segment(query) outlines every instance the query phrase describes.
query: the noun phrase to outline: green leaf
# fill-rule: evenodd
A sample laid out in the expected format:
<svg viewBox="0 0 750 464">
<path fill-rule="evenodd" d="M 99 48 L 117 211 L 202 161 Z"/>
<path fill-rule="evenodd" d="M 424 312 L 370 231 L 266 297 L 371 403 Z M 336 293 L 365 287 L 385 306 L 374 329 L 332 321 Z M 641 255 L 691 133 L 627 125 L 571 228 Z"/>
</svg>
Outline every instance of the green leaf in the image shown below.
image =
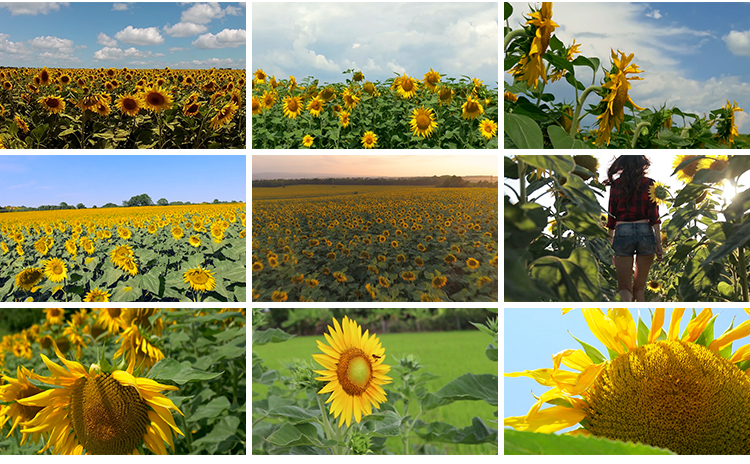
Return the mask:
<svg viewBox="0 0 750 464">
<path fill-rule="evenodd" d="M 212 454 L 219 453 L 223 450 L 229 449 L 234 442 L 239 440 L 236 436 L 237 430 L 240 423 L 240 418 L 230 415 L 222 418 L 213 428 L 208 434 L 193 442 L 193 447 L 198 448 L 204 447 Z"/>
<path fill-rule="evenodd" d="M 140 284 L 143 289 L 148 291 L 155 295 L 159 295 L 159 290 L 160 284 L 159 277 L 162 273 L 158 270 L 153 270 L 145 274 L 141 275 Z"/>
<path fill-rule="evenodd" d="M 525 116 L 508 113 L 504 113 L 504 131 L 513 142 L 519 149 L 543 149 L 543 136 L 541 130 L 535 121 Z"/>
<path fill-rule="evenodd" d="M 194 413 L 186 419 L 189 422 L 196 422 L 202 419 L 214 419 L 209 421 L 210 424 L 221 415 L 230 408 L 231 404 L 229 400 L 224 396 L 221 397 L 215 398 L 209 402 L 198 407 Z"/>
<path fill-rule="evenodd" d="M 507 2 L 504 2 L 504 20 L 506 20 L 512 15 L 513 9 L 511 4 Z"/>
<path fill-rule="evenodd" d="M 299 424 L 293 425 L 286 423 L 277 430 L 266 439 L 267 442 L 275 446 L 285 447 L 310 445 L 317 447 L 324 447 L 318 438 L 317 430 L 312 424 Z"/>
<path fill-rule="evenodd" d="M 589 147 L 582 141 L 572 137 L 561 127 L 556 125 L 552 125 L 547 128 L 548 135 L 552 144 L 555 149 L 585 149 Z"/>
<path fill-rule="evenodd" d="M 598 349 L 580 340 L 571 334 L 571 336 L 583 347 L 584 351 L 594 364 L 599 364 L 607 360 L 601 353 Z"/>
<path fill-rule="evenodd" d="M 596 258 L 587 248 L 575 248 L 568 259 L 559 258 L 554 256 L 546 256 L 531 263 L 530 272 L 532 277 L 544 282 L 557 296 L 559 301 L 602 301 L 600 281 L 600 272 Z"/>
<path fill-rule="evenodd" d="M 719 261 L 730 254 L 736 249 L 744 245 L 750 238 L 750 222 L 748 222 L 732 233 L 723 244 L 713 250 L 706 258 L 701 265 L 704 265 Z"/>
<path fill-rule="evenodd" d="M 309 410 L 293 405 L 286 405 L 284 406 L 278 406 L 271 408 L 265 412 L 265 415 L 270 418 L 278 418 L 290 423 L 295 424 L 314 421 L 320 414 L 320 409 Z"/>
<path fill-rule="evenodd" d="M 494 344 L 490 343 L 487 347 L 485 353 L 489 360 L 497 362 L 498 360 L 498 349 Z"/>
<path fill-rule="evenodd" d="M 217 363 L 225 359 L 234 359 L 246 356 L 246 344 L 244 338 L 235 343 L 231 343 L 225 344 L 210 354 L 211 359 Z"/>
<path fill-rule="evenodd" d="M 496 443 L 498 438 L 498 430 L 487 426 L 478 416 L 472 419 L 472 425 L 462 429 L 460 429 L 450 424 L 443 422 L 436 422 L 427 424 L 423 431 L 421 427 L 415 429 L 419 436 L 429 442 L 442 442 L 468 444 Z"/>
<path fill-rule="evenodd" d="M 471 373 L 467 373 L 450 382 L 433 394 L 429 392 L 422 401 L 423 405 L 423 409 L 427 410 L 462 400 L 472 400 L 470 401 L 482 400 L 495 407 L 498 403 L 498 377 L 492 374 L 484 374 L 476 375 Z"/>
<path fill-rule="evenodd" d="M 639 315 L 638 319 L 637 332 L 637 346 L 643 346 L 648 344 L 648 336 L 650 332 L 649 328 L 645 325 Z"/>
<path fill-rule="evenodd" d="M 180 385 L 183 385 L 189 382 L 196 381 L 202 381 L 214 379 L 225 373 L 223 371 L 218 373 L 208 372 L 192 368 L 187 362 L 181 363 L 171 358 L 165 358 L 152 367 L 146 377 L 156 380 L 172 381 Z"/>
<path fill-rule="evenodd" d="M 572 156 L 570 155 L 518 155 L 517 157 L 519 161 L 523 161 L 529 165 L 542 169 L 556 172 L 559 176 L 567 176 L 574 170 L 576 165 Z"/>
<path fill-rule="evenodd" d="M 669 455 L 673 452 L 641 444 L 626 443 L 595 437 L 561 435 L 527 432 L 505 429 L 504 434 L 504 455 Z"/>
<path fill-rule="evenodd" d="M 599 216 L 586 213 L 576 206 L 570 205 L 568 208 L 568 213 L 562 218 L 562 222 L 569 228 L 577 233 L 590 239 L 597 238 L 607 239 L 609 235 L 603 226 Z"/>
<path fill-rule="evenodd" d="M 263 345 L 269 343 L 279 343 L 288 340 L 294 336 L 287 333 L 280 329 L 272 328 L 265 331 L 257 331 L 253 332 L 252 339 L 253 345 Z"/>
<path fill-rule="evenodd" d="M 595 215 L 600 214 L 603 210 L 593 190 L 579 177 L 574 175 L 568 177 L 565 183 L 560 182 L 559 188 L 569 200 L 586 212 Z"/>
</svg>

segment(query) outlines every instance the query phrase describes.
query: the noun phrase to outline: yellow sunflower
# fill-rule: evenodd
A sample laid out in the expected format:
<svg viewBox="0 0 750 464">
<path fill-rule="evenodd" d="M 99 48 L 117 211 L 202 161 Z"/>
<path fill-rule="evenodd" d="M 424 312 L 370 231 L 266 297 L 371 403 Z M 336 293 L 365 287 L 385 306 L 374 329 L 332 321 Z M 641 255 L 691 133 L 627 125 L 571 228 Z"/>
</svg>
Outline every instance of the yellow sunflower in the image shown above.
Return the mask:
<svg viewBox="0 0 750 464">
<path fill-rule="evenodd" d="M 374 148 L 377 143 L 377 136 L 374 132 L 370 131 L 366 131 L 368 132 L 365 132 L 361 140 L 361 142 L 366 149 L 370 148 Z"/>
<path fill-rule="evenodd" d="M 626 57 L 624 53 L 618 50 L 619 56 L 611 49 L 611 54 L 613 65 L 614 73 L 607 73 L 608 81 L 602 87 L 610 92 L 600 101 L 606 102 L 606 108 L 604 112 L 597 117 L 599 128 L 597 138 L 596 145 L 609 144 L 612 129 L 616 126 L 619 130 L 620 125 L 624 119 L 624 107 L 625 103 L 629 102 L 638 110 L 644 110 L 633 102 L 628 93 L 631 86 L 629 80 L 642 80 L 642 78 L 634 76 L 628 76 L 628 74 L 634 74 L 643 72 L 634 64 L 630 64 L 634 56 L 634 53 Z"/>
<path fill-rule="evenodd" d="M 480 120 L 479 126 L 479 130 L 482 136 L 489 140 L 496 136 L 498 127 L 497 123 L 489 119 L 485 119 Z"/>
<path fill-rule="evenodd" d="M 356 92 L 352 92 L 349 88 L 346 88 L 343 93 L 342 96 L 343 101 L 346 108 L 351 111 L 356 107 L 360 100 L 360 99 Z"/>
<path fill-rule="evenodd" d="M 51 377 L 42 377 L 43 382 L 57 387 L 18 401 L 23 406 L 43 408 L 32 420 L 24 423 L 23 433 L 48 433 L 48 439 L 42 451 L 52 448 L 54 454 L 136 454 L 138 445 L 142 444 L 156 454 L 167 454 L 165 442 L 174 450 L 173 433 L 184 435 L 175 424 L 170 409 L 182 414 L 170 399 L 163 395 L 162 391 L 175 391 L 178 387 L 163 385 L 146 378 L 136 378 L 129 372 L 118 370 L 111 373 L 102 373 L 99 367 L 93 364 L 88 371 L 80 363 L 67 360 L 55 345 L 55 352 L 65 367 L 56 364 L 42 354 L 42 359 L 52 373 Z"/>
<path fill-rule="evenodd" d="M 196 291 L 201 291 L 201 292 L 213 290 L 216 286 L 216 280 L 212 274 L 214 271 L 203 269 L 200 266 L 196 268 L 190 269 L 183 274 L 184 282 L 186 283 L 190 283 L 190 288 Z"/>
<path fill-rule="evenodd" d="M 46 96 L 38 99 L 38 103 L 49 113 L 54 114 L 58 114 L 65 110 L 65 103 L 63 99 L 59 97 L 53 96 Z"/>
<path fill-rule="evenodd" d="M 672 166 L 674 170 L 684 163 L 688 163 L 681 167 L 677 173 L 677 178 L 684 183 L 687 184 L 692 182 L 694 176 L 701 167 L 701 159 L 697 159 L 702 155 L 675 155 Z"/>
<path fill-rule="evenodd" d="M 256 115 L 262 113 L 262 108 L 263 110 L 260 100 L 256 97 L 258 96 L 253 96 L 252 99 L 252 115 Z"/>
<path fill-rule="evenodd" d="M 660 282 L 655 280 L 652 280 L 647 283 L 647 288 L 652 291 L 657 292 L 662 289 Z"/>
<path fill-rule="evenodd" d="M 719 139 L 719 143 L 725 144 L 729 147 L 731 147 L 735 136 L 740 136 L 735 121 L 734 113 L 738 111 L 744 111 L 741 107 L 740 108 L 735 100 L 732 105 L 728 99 L 726 105 L 723 109 L 723 118 L 720 119 L 716 127 L 717 129 L 716 137 Z"/>
<path fill-rule="evenodd" d="M 302 142 L 303 146 L 307 147 L 308 148 L 312 146 L 315 138 L 310 135 L 305 135 Z"/>
<path fill-rule="evenodd" d="M 467 100 L 462 106 L 462 118 L 468 120 L 472 120 L 484 114 L 484 110 L 480 102 L 472 98 L 472 95 L 467 95 Z"/>
<path fill-rule="evenodd" d="M 387 401 L 386 394 L 381 385 L 391 383 L 391 378 L 386 375 L 391 367 L 383 363 L 386 357 L 385 351 L 376 335 L 369 335 L 369 330 L 362 334 L 362 328 L 354 321 L 345 316 L 341 325 L 333 318 L 334 328 L 328 326 L 329 334 L 324 334 L 329 346 L 318 340 L 318 348 L 324 353 L 313 354 L 313 358 L 325 369 L 314 371 L 322 376 L 315 379 L 329 383 L 317 393 L 321 394 L 332 393 L 325 403 L 331 403 L 330 414 L 339 419 L 339 428 L 344 422 L 349 426 L 353 415 L 356 422 L 360 423 L 362 416 L 371 415 L 373 406 L 379 410 L 380 404 Z"/>
<path fill-rule="evenodd" d="M 441 106 L 450 104 L 453 98 L 453 91 L 451 88 L 443 86 L 438 93 L 439 97 L 439 105 Z"/>
<path fill-rule="evenodd" d="M 46 322 L 51 325 L 58 325 L 62 324 L 64 320 L 65 310 L 61 308 L 48 308 L 44 310 L 46 318 Z"/>
<path fill-rule="evenodd" d="M 128 359 L 128 372 L 134 372 L 135 367 L 140 367 L 143 371 L 147 371 L 154 365 L 165 357 L 162 351 L 150 343 L 147 338 L 141 335 L 138 325 L 132 322 L 129 327 L 121 334 L 118 340 L 122 345 L 114 355 L 114 359 L 118 359 L 121 355 Z"/>
<path fill-rule="evenodd" d="M 430 71 L 425 74 L 423 80 L 424 85 L 428 88 L 433 92 L 436 92 L 438 88 L 437 84 L 441 81 L 441 77 L 439 73 L 430 68 Z"/>
<path fill-rule="evenodd" d="M 421 108 L 417 108 L 412 111 L 412 116 L 410 122 L 410 126 L 414 136 L 426 137 L 430 137 L 433 131 L 437 126 L 436 117 L 434 111 L 430 108 L 425 109 L 423 105 Z"/>
<path fill-rule="evenodd" d="M 750 406 L 750 379 L 745 368 L 750 356 L 750 343 L 733 350 L 732 342 L 750 335 L 750 320 L 744 321 L 715 338 L 713 313 L 708 307 L 696 316 L 695 312 L 681 335 L 680 330 L 684 309 L 673 309 L 668 328 L 664 331 L 665 310 L 661 308 L 653 310 L 650 330 L 639 318 L 637 327 L 630 310 L 622 308 L 609 309 L 606 314 L 597 308 L 583 308 L 583 315 L 591 331 L 608 350 L 612 359 L 608 360 L 595 348 L 582 342 L 583 349 L 561 351 L 553 356 L 553 368 L 530 370 L 506 374 L 507 377 L 529 377 L 552 389 L 540 394 L 526 416 L 506 417 L 503 425 L 532 432 L 551 433 L 579 424 L 583 426 L 571 433 L 597 436 L 627 442 L 641 443 L 670 450 L 679 454 L 750 454 L 750 446 L 742 433 L 748 421 L 746 412 Z M 561 365 L 568 366 L 572 371 L 561 370 Z M 554 406 L 542 409 L 546 403 Z"/>
<path fill-rule="evenodd" d="M 198 247 L 201 245 L 201 241 L 200 237 L 192 235 L 188 240 L 189 244 L 194 247 Z"/>
<path fill-rule="evenodd" d="M 84 302 L 108 302 L 110 296 L 109 292 L 105 290 L 101 290 L 97 288 L 92 289 L 94 290 L 89 291 L 86 295 Z"/>
<path fill-rule="evenodd" d="M 648 191 L 650 200 L 655 203 L 660 204 L 666 205 L 669 193 L 665 185 L 662 183 L 655 181 L 650 187 Z"/>
<path fill-rule="evenodd" d="M 6 403 L 6 405 L 0 405 L 0 429 L 2 429 L 5 423 L 10 420 L 12 421 L 11 428 L 7 436 L 11 435 L 18 425 L 31 420 L 43 409 L 39 407 L 27 406 L 18 403 L 16 401 L 34 396 L 43 391 L 32 384 L 28 379 L 40 380 L 39 377 L 22 366 L 18 366 L 15 378 L 3 374 L 2 378 L 6 383 L 0 387 L 0 402 Z M 29 437 L 31 437 L 31 442 L 36 444 L 42 433 L 24 433 L 20 444 L 24 444 Z"/>
<path fill-rule="evenodd" d="M 510 70 L 516 80 L 525 81 L 529 87 L 536 89 L 540 76 L 547 84 L 547 77 L 542 58 L 547 49 L 552 34 L 559 25 L 552 20 L 552 2 L 543 2 L 540 10 L 531 13 L 531 17 L 526 24 L 536 26 L 535 35 L 528 54 L 524 55 L 516 66 Z"/>
<path fill-rule="evenodd" d="M 122 245 L 117 247 L 110 252 L 110 257 L 111 261 L 114 265 L 118 267 L 122 267 L 126 261 L 133 256 L 132 246 Z"/>
<path fill-rule="evenodd" d="M 303 109 L 302 100 L 301 96 L 294 97 L 294 96 L 289 95 L 284 98 L 283 110 L 283 114 L 289 118 L 294 119 L 302 113 Z"/>
<path fill-rule="evenodd" d="M 406 75 L 399 77 L 397 89 L 396 89 L 398 93 L 402 98 L 407 99 L 415 96 L 418 89 L 418 82 L 414 79 Z"/>
<path fill-rule="evenodd" d="M 307 106 L 308 110 L 313 117 L 319 117 L 324 107 L 324 103 L 322 99 L 318 96 L 312 99 L 311 99 Z"/>
<path fill-rule="evenodd" d="M 281 291 L 273 291 L 271 301 L 274 302 L 283 302 L 287 301 L 288 297 L 288 296 L 287 292 Z"/>
<path fill-rule="evenodd" d="M 18 128 L 24 133 L 28 133 L 30 129 L 28 125 L 19 115 L 15 115 L 14 117 L 14 121 Z"/>
<path fill-rule="evenodd" d="M 28 291 L 30 290 L 41 281 L 44 275 L 42 269 L 31 267 L 23 269 L 20 273 L 16 275 L 15 283 L 16 287 Z"/>
<path fill-rule="evenodd" d="M 169 109 L 172 107 L 172 97 L 170 93 L 162 90 L 158 85 L 154 86 L 146 87 L 141 97 L 144 108 L 156 112 Z"/>
<path fill-rule="evenodd" d="M 122 322 L 122 309 L 118 308 L 109 308 L 107 309 L 100 309 L 96 323 L 99 326 L 105 329 L 112 334 L 117 334 L 120 330 Z"/>
<path fill-rule="evenodd" d="M 351 114 L 350 113 L 345 111 L 341 111 L 339 114 L 339 122 L 342 126 L 342 127 L 346 128 L 349 126 L 350 122 L 350 118 Z"/>
<path fill-rule="evenodd" d="M 235 103 L 230 101 L 217 111 L 210 121 L 211 127 L 215 130 L 222 126 L 226 125 L 234 116 L 238 109 L 238 107 Z"/>
<path fill-rule="evenodd" d="M 44 272 L 48 279 L 55 283 L 64 281 L 67 277 L 67 268 L 64 262 L 56 258 L 52 258 L 42 262 L 44 266 Z"/>
</svg>

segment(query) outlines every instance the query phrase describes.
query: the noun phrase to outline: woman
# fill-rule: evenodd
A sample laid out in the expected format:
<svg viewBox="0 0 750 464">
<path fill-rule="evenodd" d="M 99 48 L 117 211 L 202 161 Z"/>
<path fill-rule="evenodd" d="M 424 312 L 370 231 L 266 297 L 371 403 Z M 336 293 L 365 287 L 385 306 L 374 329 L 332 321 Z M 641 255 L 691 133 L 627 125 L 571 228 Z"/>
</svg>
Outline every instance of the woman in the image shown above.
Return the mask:
<svg viewBox="0 0 750 464">
<path fill-rule="evenodd" d="M 645 289 L 649 270 L 656 254 L 659 263 L 663 259 L 658 204 L 649 199 L 649 189 L 654 181 L 644 175 L 651 162 L 643 155 L 622 155 L 615 159 L 608 171 L 604 185 L 611 186 L 607 225 L 614 254 L 614 259 L 620 295 L 623 302 L 645 301 Z M 635 271 L 633 275 L 634 254 L 635 256 Z"/>
</svg>

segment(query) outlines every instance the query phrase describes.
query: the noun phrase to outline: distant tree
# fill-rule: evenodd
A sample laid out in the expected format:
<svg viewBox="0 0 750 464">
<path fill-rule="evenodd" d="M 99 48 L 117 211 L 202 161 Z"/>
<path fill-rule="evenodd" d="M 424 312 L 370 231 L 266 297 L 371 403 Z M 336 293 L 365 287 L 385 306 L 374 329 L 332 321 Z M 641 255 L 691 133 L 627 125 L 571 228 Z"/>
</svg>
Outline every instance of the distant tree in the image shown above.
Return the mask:
<svg viewBox="0 0 750 464">
<path fill-rule="evenodd" d="M 97 209 L 97 207 L 98 206 L 94 205 L 93 204 L 92 209 Z"/>
<path fill-rule="evenodd" d="M 86 209 L 85 205 L 82 203 L 78 203 L 80 204 L 77 204 L 76 208 L 79 209 Z"/>
<path fill-rule="evenodd" d="M 59 205 L 60 209 L 68 209 L 71 207 L 65 202 L 61 202 Z"/>
<path fill-rule="evenodd" d="M 136 206 L 151 206 L 154 204 L 149 195 L 143 194 L 131 197 L 131 199 L 123 202 L 123 206 L 133 207 Z"/>
<path fill-rule="evenodd" d="M 103 208 L 114 208 L 119 207 L 115 204 L 110 202 L 111 203 L 106 203 L 106 204 L 101 207 Z M 124 201 L 123 203 L 125 203 Z"/>
<path fill-rule="evenodd" d="M 220 203 L 219 202 L 219 201 L 218 199 L 214 199 L 213 203 L 216 204 Z"/>
<path fill-rule="evenodd" d="M 161 206 L 165 206 L 169 204 L 169 202 L 164 198 L 162 198 L 157 201 L 157 204 Z"/>
</svg>

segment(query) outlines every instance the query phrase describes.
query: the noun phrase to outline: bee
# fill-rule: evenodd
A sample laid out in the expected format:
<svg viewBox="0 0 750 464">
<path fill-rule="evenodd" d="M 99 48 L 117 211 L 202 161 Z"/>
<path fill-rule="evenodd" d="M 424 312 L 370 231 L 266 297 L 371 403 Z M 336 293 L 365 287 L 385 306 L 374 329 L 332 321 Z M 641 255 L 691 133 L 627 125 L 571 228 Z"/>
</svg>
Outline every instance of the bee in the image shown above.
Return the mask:
<svg viewBox="0 0 750 464">
<path fill-rule="evenodd" d="M 373 354 L 372 353 L 372 357 L 376 359 L 381 359 L 381 356 L 380 356 Z"/>
</svg>

